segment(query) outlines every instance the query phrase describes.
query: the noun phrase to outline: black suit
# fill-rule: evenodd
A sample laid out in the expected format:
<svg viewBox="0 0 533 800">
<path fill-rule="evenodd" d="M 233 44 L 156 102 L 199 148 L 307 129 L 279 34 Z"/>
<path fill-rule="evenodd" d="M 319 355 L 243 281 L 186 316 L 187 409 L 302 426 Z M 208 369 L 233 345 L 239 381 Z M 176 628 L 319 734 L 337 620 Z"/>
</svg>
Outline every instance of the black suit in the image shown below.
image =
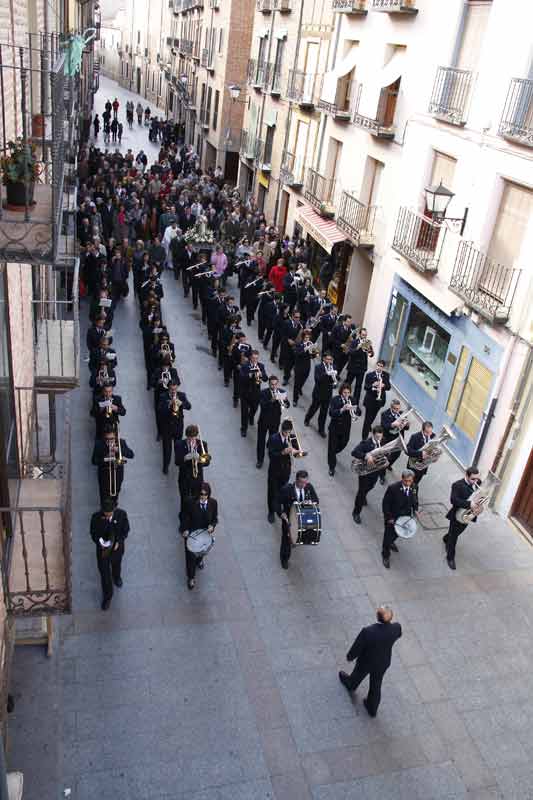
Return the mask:
<svg viewBox="0 0 533 800">
<path fill-rule="evenodd" d="M 404 487 L 401 481 L 389 485 L 384 495 L 382 502 L 382 508 L 385 526 L 382 547 L 382 554 L 383 558 L 390 558 L 391 544 L 398 538 L 395 529 L 394 524 L 397 519 L 402 516 L 413 516 L 418 509 L 418 499 L 416 487 L 414 485 L 408 488 Z"/>
<path fill-rule="evenodd" d="M 336 456 L 347 446 L 350 438 L 352 417 L 350 412 L 343 410 L 347 404 L 353 402 L 351 397 L 345 402 L 342 396 L 338 395 L 331 400 L 329 409 L 330 421 L 328 432 L 328 464 L 330 471 L 335 471 L 337 460 Z"/>
<path fill-rule="evenodd" d="M 377 470 L 368 475 L 361 475 L 358 479 L 358 491 L 355 500 L 353 514 L 360 514 L 363 507 L 366 503 L 366 497 L 368 493 L 375 485 L 379 477 L 379 473 Z M 381 444 L 376 442 L 373 438 L 369 438 L 360 442 L 351 454 L 353 458 L 362 459 L 373 450 L 381 446 Z"/>
<path fill-rule="evenodd" d="M 214 529 L 218 523 L 218 505 L 216 499 L 209 497 L 205 504 L 202 504 L 199 499 L 194 499 L 190 498 L 185 504 L 181 516 L 181 520 L 180 531 L 189 533 L 194 530 L 201 529 L 206 529 L 211 525 Z M 185 541 L 186 574 L 189 580 L 194 579 L 197 565 L 202 561 L 202 558 L 189 551 Z"/>
<path fill-rule="evenodd" d="M 179 469 L 178 485 L 181 499 L 181 515 L 185 502 L 190 498 L 194 498 L 198 497 L 201 485 L 204 481 L 203 472 L 204 466 L 197 460 L 197 475 L 195 478 L 193 474 L 192 460 L 185 457 L 192 452 L 187 439 L 182 439 L 175 443 L 175 462 Z M 196 450 L 200 453 L 200 441 L 196 438 Z M 207 442 L 203 441 L 203 446 L 206 453 L 208 453 Z"/>
<path fill-rule="evenodd" d="M 348 355 L 348 363 L 346 381 L 351 384 L 355 378 L 355 385 L 352 393 L 354 398 L 354 402 L 358 407 L 360 403 L 361 392 L 363 385 L 365 374 L 368 368 L 368 353 L 360 347 L 360 340 L 356 339 L 351 343 Z"/>
<path fill-rule="evenodd" d="M 436 436 L 433 432 L 430 437 L 425 436 L 421 431 L 411 435 L 407 444 L 407 449 L 409 458 L 421 459 L 420 449 L 426 444 Z M 415 479 L 415 483 L 419 484 L 422 479 L 427 473 L 428 468 L 420 470 L 414 470 Z"/>
<path fill-rule="evenodd" d="M 318 503 L 319 499 L 317 494 L 311 483 L 307 484 L 304 489 L 297 490 L 294 483 L 288 483 L 281 488 L 278 498 L 278 507 L 277 511 L 279 516 L 283 513 L 289 517 L 290 511 L 293 503 L 300 500 L 301 491 L 303 493 L 303 500 Z M 291 555 L 292 545 L 289 533 L 289 523 L 282 519 L 282 534 L 280 548 L 280 560 L 282 564 L 288 562 Z"/>
<path fill-rule="evenodd" d="M 96 438 L 98 439 L 103 438 L 103 429 L 106 424 L 111 423 L 115 425 L 118 423 L 118 417 L 126 415 L 126 410 L 123 406 L 121 396 L 112 394 L 111 404 L 116 406 L 118 410 L 116 412 L 112 411 L 110 415 L 106 414 L 107 408 L 101 408 L 99 403 L 102 402 L 101 398 L 94 401 L 91 411 L 91 415 L 95 418 L 96 426 Z"/>
<path fill-rule="evenodd" d="M 374 383 L 379 380 L 379 374 L 375 371 L 369 372 L 366 376 L 364 384 L 365 394 L 363 403 L 365 407 L 365 414 L 362 432 L 362 437 L 366 438 L 369 434 L 371 430 L 373 422 L 379 411 L 386 404 L 386 393 L 391 389 L 389 374 L 383 370 L 381 373 L 381 379 L 383 383 L 380 400 L 378 397 L 378 390 L 372 388 Z"/>
<path fill-rule="evenodd" d="M 116 465 L 113 467 L 112 463 L 105 460 L 108 456 L 108 449 L 103 439 L 97 439 L 94 446 L 92 461 L 93 465 L 98 466 L 98 479 L 101 504 L 105 499 L 110 497 L 118 502 L 120 492 L 124 477 L 124 465 Z M 122 457 L 130 460 L 134 458 L 134 453 L 128 446 L 125 440 L 121 438 L 120 442 Z M 110 491 L 116 487 L 116 492 L 113 496 Z"/>
<path fill-rule="evenodd" d="M 257 429 L 257 462 L 262 464 L 264 459 L 266 438 L 268 434 L 270 436 L 278 432 L 281 418 L 281 406 L 279 402 L 273 398 L 272 392 L 270 388 L 266 388 L 261 391 L 259 396 L 260 412 Z M 289 408 L 290 404 L 285 389 L 278 389 L 278 391 L 283 398 L 284 408 Z"/>
<path fill-rule="evenodd" d="M 378 622 L 362 629 L 347 654 L 347 661 L 358 660 L 355 667 L 347 682 L 347 687 L 354 692 L 366 676 L 370 675 L 369 691 L 366 699 L 367 709 L 370 715 L 375 716 L 380 703 L 382 681 L 385 673 L 390 666 L 393 644 L 402 636 L 402 629 L 399 623 L 388 623 Z"/>
<path fill-rule="evenodd" d="M 312 396 L 312 403 L 305 415 L 305 422 L 308 424 L 316 412 L 320 408 L 318 420 L 318 428 L 320 432 L 324 432 L 325 425 L 329 406 L 331 400 L 334 384 L 334 380 L 326 371 L 324 364 L 321 363 L 315 366 L 314 373 L 314 386 Z"/>
<path fill-rule="evenodd" d="M 303 325 L 299 322 L 296 322 L 289 318 L 285 321 L 281 330 L 280 364 L 283 366 L 283 379 L 286 384 L 289 380 L 294 364 L 294 345 L 289 344 L 289 340 L 295 342 L 297 337 L 301 333 Z"/>
<path fill-rule="evenodd" d="M 262 382 L 266 382 L 268 378 L 264 365 L 259 361 L 255 366 L 248 362 L 240 366 L 239 373 L 239 380 L 241 412 L 241 433 L 246 434 L 248 424 L 253 425 L 259 402 Z M 257 381 L 257 374 L 260 378 L 260 382 Z"/>
<path fill-rule="evenodd" d="M 294 403 L 297 403 L 302 393 L 303 387 L 309 375 L 311 366 L 312 357 L 307 346 L 307 349 L 302 342 L 294 347 L 294 378 L 293 399 Z"/>
<path fill-rule="evenodd" d="M 115 508 L 109 522 L 101 511 L 94 513 L 91 518 L 90 529 L 90 535 L 96 546 L 97 563 L 101 578 L 103 597 L 104 602 L 110 600 L 113 594 L 113 583 L 119 582 L 121 578 L 121 564 L 124 553 L 124 543 L 130 529 L 127 513 L 119 508 Z M 99 539 L 112 544 L 108 547 L 104 547 L 100 544 Z"/>
<path fill-rule="evenodd" d="M 458 522 L 455 517 L 456 511 L 460 509 L 470 509 L 470 497 L 477 488 L 469 484 L 464 478 L 452 483 L 450 500 L 452 507 L 448 512 L 446 516 L 450 522 L 448 534 L 443 538 L 446 545 L 447 557 L 448 560 L 455 559 L 456 544 L 459 536 L 466 529 L 467 525 Z M 475 516 L 473 522 L 478 521 Z"/>
<path fill-rule="evenodd" d="M 268 472 L 268 489 L 267 500 L 269 513 L 275 513 L 278 508 L 278 497 L 282 487 L 289 481 L 292 465 L 291 456 L 281 452 L 289 446 L 288 440 L 284 443 L 281 433 L 274 433 L 268 440 L 269 467 Z"/>
<path fill-rule="evenodd" d="M 191 410 L 191 405 L 185 393 L 181 392 L 177 392 L 177 397 L 181 404 L 176 414 L 173 413 L 173 409 L 169 394 L 166 393 L 160 397 L 157 411 L 158 425 L 158 432 L 161 434 L 163 458 L 163 472 L 166 473 L 170 462 L 173 444 L 176 453 L 176 446 L 183 436 L 184 420 L 184 410 Z"/>
<path fill-rule="evenodd" d="M 384 430 L 384 435 L 383 440 L 385 444 L 395 440 L 401 431 L 396 427 L 392 427 L 394 422 L 400 417 L 402 412 L 396 414 L 389 408 L 382 412 L 380 419 L 380 423 Z M 398 449 L 397 451 L 386 455 L 389 462 L 389 468 L 392 468 L 393 465 L 400 456 L 403 450 Z M 404 433 L 408 429 L 408 425 L 403 428 Z M 382 474 L 386 474 L 384 470 Z"/>
</svg>

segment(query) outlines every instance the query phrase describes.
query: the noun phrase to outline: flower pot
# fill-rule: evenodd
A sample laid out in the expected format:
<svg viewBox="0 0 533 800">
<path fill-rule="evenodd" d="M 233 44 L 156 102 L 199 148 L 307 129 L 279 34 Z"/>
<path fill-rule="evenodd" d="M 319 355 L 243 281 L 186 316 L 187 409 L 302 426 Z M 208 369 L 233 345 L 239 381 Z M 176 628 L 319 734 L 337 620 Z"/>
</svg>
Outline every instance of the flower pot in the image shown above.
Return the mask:
<svg viewBox="0 0 533 800">
<path fill-rule="evenodd" d="M 9 182 L 5 184 L 7 206 L 12 207 L 18 207 L 23 208 L 33 205 L 34 189 L 35 184 L 32 181 L 26 188 L 26 184 L 22 182 Z"/>
</svg>

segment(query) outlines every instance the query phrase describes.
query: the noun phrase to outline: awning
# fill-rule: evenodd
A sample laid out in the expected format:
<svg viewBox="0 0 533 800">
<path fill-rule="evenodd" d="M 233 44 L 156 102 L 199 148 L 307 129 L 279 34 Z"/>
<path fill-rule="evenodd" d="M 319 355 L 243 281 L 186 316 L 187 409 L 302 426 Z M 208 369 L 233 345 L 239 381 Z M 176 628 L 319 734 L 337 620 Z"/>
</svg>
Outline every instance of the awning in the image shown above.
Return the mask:
<svg viewBox="0 0 533 800">
<path fill-rule="evenodd" d="M 406 52 L 405 48 L 398 48 L 388 63 L 378 72 L 374 78 L 364 83 L 359 109 L 359 113 L 372 119 L 375 119 L 378 107 L 381 89 L 391 85 L 401 77 L 405 68 L 405 62 Z"/>
<path fill-rule="evenodd" d="M 356 64 L 359 54 L 359 49 L 358 44 L 352 46 L 345 57 L 330 71 L 325 73 L 321 95 L 321 99 L 331 104 L 335 104 L 337 84 L 338 80 L 352 71 Z"/>
<path fill-rule="evenodd" d="M 337 226 L 333 221 L 325 219 L 308 206 L 302 206 L 297 212 L 297 217 L 296 221 L 300 224 L 304 231 L 310 235 L 326 252 L 331 253 L 334 245 L 340 242 L 346 241 L 347 237 Z"/>
</svg>

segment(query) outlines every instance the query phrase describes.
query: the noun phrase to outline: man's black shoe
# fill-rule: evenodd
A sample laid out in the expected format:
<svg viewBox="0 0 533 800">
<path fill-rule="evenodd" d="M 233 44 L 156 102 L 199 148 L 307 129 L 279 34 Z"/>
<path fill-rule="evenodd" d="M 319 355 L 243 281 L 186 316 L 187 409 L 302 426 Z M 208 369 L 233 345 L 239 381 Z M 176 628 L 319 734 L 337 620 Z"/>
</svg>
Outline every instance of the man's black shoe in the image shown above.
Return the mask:
<svg viewBox="0 0 533 800">
<path fill-rule="evenodd" d="M 168 473 L 168 468 L 163 468 L 162 473 L 163 471 L 163 474 L 167 475 Z"/>
<path fill-rule="evenodd" d="M 268 517 L 268 521 L 271 525 L 272 524 L 275 522 L 275 514 L 271 512 L 269 512 Z"/>
<path fill-rule="evenodd" d="M 391 543 L 390 545 L 390 549 L 394 552 L 399 552 L 398 548 L 395 543 Z"/>
<path fill-rule="evenodd" d="M 456 566 L 455 561 L 453 558 L 447 558 L 447 562 L 450 569 L 452 570 L 456 570 Z"/>
<path fill-rule="evenodd" d="M 238 407 L 238 399 L 233 399 L 233 407 L 236 408 Z"/>
<path fill-rule="evenodd" d="M 359 514 L 354 512 L 352 515 L 352 517 L 353 521 L 357 524 L 361 524 L 361 518 Z"/>
<path fill-rule="evenodd" d="M 322 438 L 327 438 L 327 435 L 325 431 L 321 430 L 317 431 Z"/>
<path fill-rule="evenodd" d="M 197 562 L 197 568 L 201 570 L 203 570 L 205 565 L 204 562 L 203 558 Z"/>
<path fill-rule="evenodd" d="M 380 475 L 379 480 L 381 485 L 384 485 L 386 481 L 385 479 L 385 475 L 381 474 L 383 475 Z"/>
<path fill-rule="evenodd" d="M 261 469 L 263 464 L 263 461 L 257 461 L 256 463 L 256 467 L 257 469 Z"/>
<path fill-rule="evenodd" d="M 355 412 L 356 416 L 361 416 L 362 414 L 361 410 L 359 406 L 357 406 Z"/>
<path fill-rule="evenodd" d="M 288 561 L 286 560 L 281 560 L 281 565 L 283 569 L 288 569 Z"/>
<path fill-rule="evenodd" d="M 343 671 L 339 671 L 338 675 L 340 681 L 347 690 L 347 691 L 351 693 L 354 691 L 349 685 L 349 678 L 348 674 Z"/>
<path fill-rule="evenodd" d="M 246 437 L 247 433 L 246 430 L 242 429 L 241 430 L 241 437 Z"/>
<path fill-rule="evenodd" d="M 369 716 L 373 718 L 376 717 L 376 713 L 372 713 L 369 709 L 368 704 L 366 699 L 362 701 L 366 709 Z"/>
<path fill-rule="evenodd" d="M 382 557 L 383 565 L 386 569 L 390 569 L 390 558 L 388 557 Z"/>
<path fill-rule="evenodd" d="M 293 399 L 293 407 L 297 407 L 298 404 L 296 400 L 295 402 Z"/>
<path fill-rule="evenodd" d="M 195 581 L 194 579 L 190 579 L 187 583 L 188 589 L 191 590 L 195 587 Z"/>
<path fill-rule="evenodd" d="M 330 477 L 334 477 L 335 473 L 335 470 L 331 469 L 329 469 L 329 475 Z"/>
<path fill-rule="evenodd" d="M 227 387 L 229 386 L 229 381 L 224 381 L 224 386 Z"/>
<path fill-rule="evenodd" d="M 305 427 L 309 427 L 310 425 L 310 421 L 306 419 L 304 419 L 304 425 Z"/>
<path fill-rule="evenodd" d="M 110 606 L 111 600 L 110 598 L 103 600 L 102 604 L 101 605 L 101 609 L 105 611 L 106 610 L 108 610 Z"/>
</svg>

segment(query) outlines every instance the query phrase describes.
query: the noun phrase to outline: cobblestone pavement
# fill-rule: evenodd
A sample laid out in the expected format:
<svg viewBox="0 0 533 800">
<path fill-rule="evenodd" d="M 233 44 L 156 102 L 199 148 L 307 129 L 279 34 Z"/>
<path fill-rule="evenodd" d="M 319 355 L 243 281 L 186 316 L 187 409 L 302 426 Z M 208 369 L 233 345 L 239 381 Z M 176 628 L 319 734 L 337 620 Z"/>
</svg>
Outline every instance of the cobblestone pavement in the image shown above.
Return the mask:
<svg viewBox="0 0 533 800">
<path fill-rule="evenodd" d="M 81 388 L 73 394 L 74 530 L 74 613 L 59 623 L 55 656 L 48 660 L 39 648 L 22 648 L 16 654 L 12 679 L 17 708 L 10 718 L 9 767 L 25 771 L 25 800 L 56 800 L 70 787 L 72 800 L 366 800 L 533 799 L 533 697 L 531 616 L 528 612 L 533 595 L 533 551 L 506 523 L 490 515 L 467 531 L 458 545 L 458 572 L 449 572 L 442 554 L 442 516 L 435 516 L 436 530 L 422 530 L 394 554 L 390 572 L 381 566 L 381 487 L 371 493 L 361 528 L 352 524 L 353 482 L 348 451 L 342 454 L 336 479 L 328 479 L 325 446 L 314 428 L 304 429 L 302 407 L 293 415 L 309 455 L 305 461 L 321 499 L 325 531 L 320 547 L 295 551 L 288 572 L 279 568 L 279 527 L 266 521 L 266 468 L 255 470 L 255 431 L 240 439 L 239 418 L 200 332 L 200 320 L 169 273 L 165 277 L 164 314 L 176 346 L 183 384 L 194 406 L 187 419 L 199 422 L 214 459 L 208 471 L 221 510 L 220 533 L 193 593 L 186 590 L 182 546 L 177 535 L 176 469 L 162 476 L 150 394 L 146 391 L 137 309 L 132 295 L 117 311 L 115 329 L 119 358 L 119 389 L 128 411 L 121 428 L 136 457 L 128 464 L 120 504 L 128 510 L 132 526 L 124 561 L 124 583 L 107 613 L 102 613 L 94 550 L 88 534 L 89 515 L 97 508 L 97 486 L 90 460 L 94 426 L 88 415 L 90 397 L 83 368 Z M 351 701 L 336 676 L 355 633 L 372 620 L 375 607 L 380 602 L 391 602 L 404 629 L 385 682 L 378 719 L 370 720 L 362 704 L 363 690 Z M 446 505 L 450 479 L 458 472 L 448 460 L 422 483 L 422 500 L 436 509 Z M 136 129 L 124 146 L 149 148 L 145 135 Z M 108 92 L 125 104 L 126 93 L 112 85 Z M 103 106 L 109 84 L 104 79 L 97 103 Z"/>
</svg>

